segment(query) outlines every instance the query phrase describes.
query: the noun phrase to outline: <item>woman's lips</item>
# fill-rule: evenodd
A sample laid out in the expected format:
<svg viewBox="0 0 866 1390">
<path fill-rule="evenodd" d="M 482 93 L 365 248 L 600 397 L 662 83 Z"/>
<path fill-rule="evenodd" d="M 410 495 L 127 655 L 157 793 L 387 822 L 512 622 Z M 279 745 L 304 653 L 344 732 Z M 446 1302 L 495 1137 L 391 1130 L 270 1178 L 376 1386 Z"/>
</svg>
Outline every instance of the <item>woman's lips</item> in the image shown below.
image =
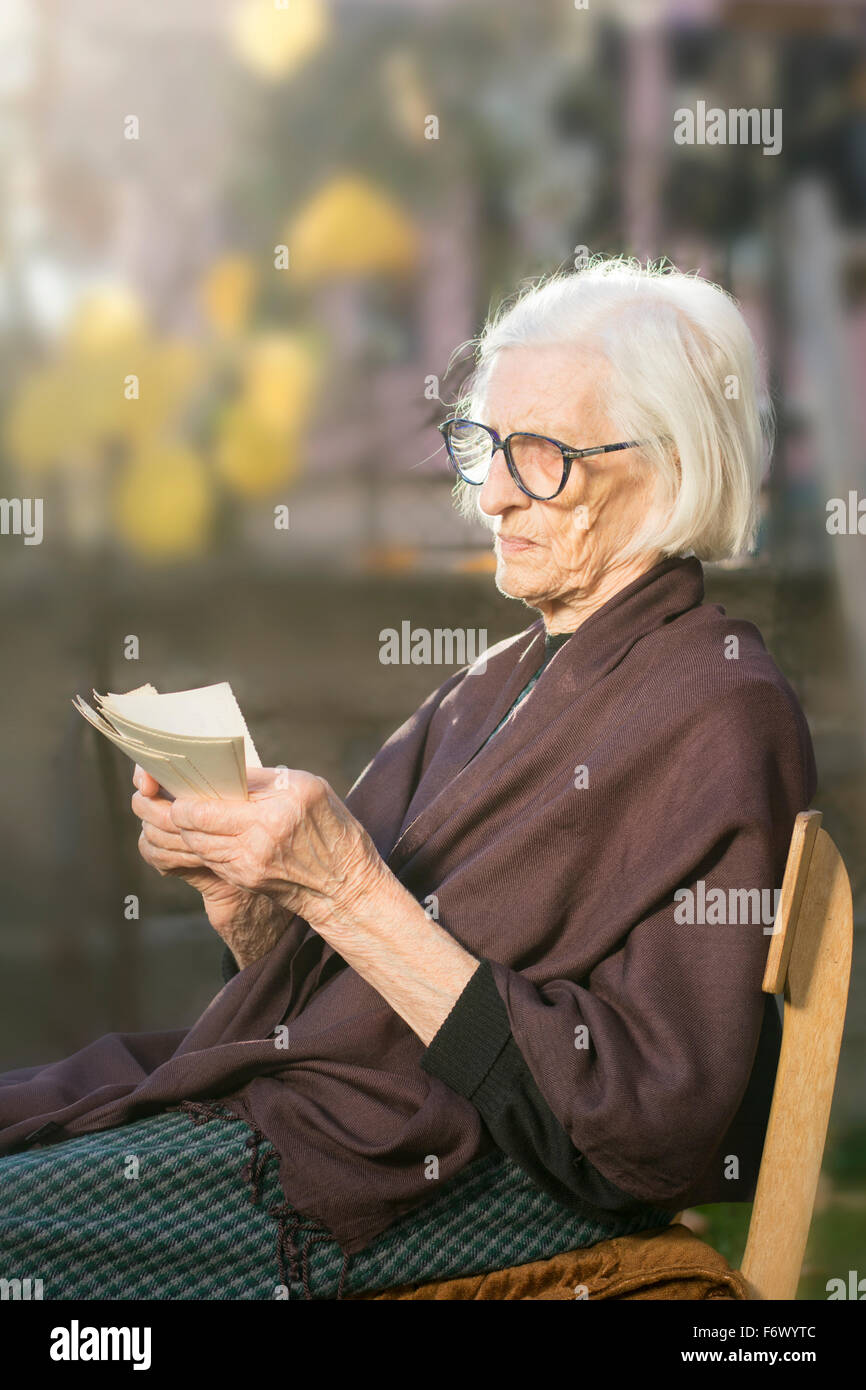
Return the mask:
<svg viewBox="0 0 866 1390">
<path fill-rule="evenodd" d="M 497 540 L 501 553 L 505 555 L 511 554 L 515 554 L 529 550 L 534 547 L 536 543 L 524 537 L 519 536 L 509 537 L 498 536 Z"/>
</svg>

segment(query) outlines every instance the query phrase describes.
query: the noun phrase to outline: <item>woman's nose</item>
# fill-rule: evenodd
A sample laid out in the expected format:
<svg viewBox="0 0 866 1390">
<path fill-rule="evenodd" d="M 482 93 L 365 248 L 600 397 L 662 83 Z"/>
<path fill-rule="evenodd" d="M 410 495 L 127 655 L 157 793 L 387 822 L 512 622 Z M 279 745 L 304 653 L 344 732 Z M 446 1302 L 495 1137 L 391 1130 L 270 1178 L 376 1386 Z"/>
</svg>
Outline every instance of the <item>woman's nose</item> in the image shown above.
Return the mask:
<svg viewBox="0 0 866 1390">
<path fill-rule="evenodd" d="M 481 488 L 478 502 L 479 508 L 483 514 L 490 516 L 498 515 L 507 509 L 514 506 L 527 507 L 532 501 L 517 485 L 509 472 L 504 450 L 500 449 L 494 453 L 487 478 Z"/>
</svg>

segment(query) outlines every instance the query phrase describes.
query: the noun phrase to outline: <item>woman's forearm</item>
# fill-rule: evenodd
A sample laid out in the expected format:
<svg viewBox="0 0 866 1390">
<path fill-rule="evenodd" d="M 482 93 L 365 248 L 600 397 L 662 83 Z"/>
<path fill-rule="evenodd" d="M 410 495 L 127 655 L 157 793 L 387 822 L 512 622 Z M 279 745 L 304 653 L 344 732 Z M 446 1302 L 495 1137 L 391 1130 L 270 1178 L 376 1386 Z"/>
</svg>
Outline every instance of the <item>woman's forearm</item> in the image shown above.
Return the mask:
<svg viewBox="0 0 866 1390">
<path fill-rule="evenodd" d="M 434 921 L 380 860 L 350 898 L 324 907 L 307 920 L 360 976 L 376 989 L 425 1044 L 430 1043 L 481 963 Z"/>
<path fill-rule="evenodd" d="M 244 802 L 176 798 L 170 809 L 172 830 L 179 832 L 186 848 L 223 882 L 247 893 L 262 894 L 309 925 L 382 996 L 426 1044 L 432 1040 L 480 963 L 433 920 L 387 868 L 368 832 L 321 777 L 298 771 L 290 774 L 287 786 L 276 782 L 276 769 L 262 771 L 273 779 Z M 252 960 L 268 949 L 268 932 L 260 942 L 254 929 L 240 948 Z M 235 921 L 232 932 L 242 937 Z"/>
</svg>

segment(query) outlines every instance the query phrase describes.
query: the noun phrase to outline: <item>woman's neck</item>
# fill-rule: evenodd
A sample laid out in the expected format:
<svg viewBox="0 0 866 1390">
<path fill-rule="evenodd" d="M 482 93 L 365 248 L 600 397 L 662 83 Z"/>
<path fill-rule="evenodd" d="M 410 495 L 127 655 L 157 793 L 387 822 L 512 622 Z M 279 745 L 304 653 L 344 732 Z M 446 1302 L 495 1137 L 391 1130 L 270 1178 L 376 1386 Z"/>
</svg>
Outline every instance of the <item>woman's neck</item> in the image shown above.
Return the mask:
<svg viewBox="0 0 866 1390">
<path fill-rule="evenodd" d="M 591 589 L 578 591 L 532 604 L 542 615 L 547 636 L 574 632 L 590 617 L 623 589 L 627 587 L 661 561 L 662 555 L 639 558 L 624 566 L 605 571 Z"/>
</svg>

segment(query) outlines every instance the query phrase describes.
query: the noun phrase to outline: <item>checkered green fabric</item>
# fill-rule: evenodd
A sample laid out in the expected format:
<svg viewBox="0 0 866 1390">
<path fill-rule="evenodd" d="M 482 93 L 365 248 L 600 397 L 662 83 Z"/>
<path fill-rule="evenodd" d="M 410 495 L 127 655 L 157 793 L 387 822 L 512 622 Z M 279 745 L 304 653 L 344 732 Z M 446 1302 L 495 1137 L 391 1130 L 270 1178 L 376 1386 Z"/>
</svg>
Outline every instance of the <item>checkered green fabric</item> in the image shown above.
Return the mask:
<svg viewBox="0 0 866 1390">
<path fill-rule="evenodd" d="M 670 1223 L 671 1213 L 648 1211 L 637 1221 L 585 1222 L 547 1196 L 508 1158 L 497 1153 L 475 1161 L 446 1183 L 419 1209 L 400 1219 L 362 1252 L 347 1258 L 327 1231 L 290 1209 L 278 1183 L 276 1154 L 240 1120 L 174 1110 L 110 1130 L 0 1158 L 0 1279 L 42 1279 L 44 1299 L 233 1299 L 256 1300 L 323 1298 L 499 1269 L 592 1244 L 607 1237 Z"/>
</svg>

